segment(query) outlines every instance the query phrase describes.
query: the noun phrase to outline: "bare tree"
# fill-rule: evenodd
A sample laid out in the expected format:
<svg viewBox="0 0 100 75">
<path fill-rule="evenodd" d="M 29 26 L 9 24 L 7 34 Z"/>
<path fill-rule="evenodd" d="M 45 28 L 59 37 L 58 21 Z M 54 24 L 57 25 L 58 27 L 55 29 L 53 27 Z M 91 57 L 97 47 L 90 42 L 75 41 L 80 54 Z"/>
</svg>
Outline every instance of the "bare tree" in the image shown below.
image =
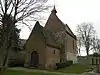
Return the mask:
<svg viewBox="0 0 100 75">
<path fill-rule="evenodd" d="M 3 33 L 1 37 L 4 38 L 0 41 L 2 42 L 2 46 L 0 48 L 1 50 L 0 51 L 1 51 L 5 50 L 6 52 L 7 57 L 3 60 L 5 60 L 3 64 L 3 67 L 5 67 L 8 59 L 7 60 L 9 53 L 9 49 L 11 45 L 11 43 L 9 43 L 9 40 L 13 31 L 15 30 L 13 30 L 15 25 L 16 26 L 23 24 L 29 27 L 30 29 L 30 26 L 28 24 L 29 21 L 33 21 L 37 19 L 34 15 L 38 12 L 44 11 L 45 10 L 49 8 L 43 4 L 46 3 L 47 0 L 0 0 L 0 28 L 5 28 L 7 29 L 3 29 L 2 33 Z M 12 19 L 10 22 L 10 18 L 12 15 Z M 7 28 L 5 27 L 8 26 Z"/>
<path fill-rule="evenodd" d="M 92 41 L 92 48 L 94 51 L 95 52 L 100 52 L 100 39 L 99 39 L 96 37 L 94 37 Z"/>
<path fill-rule="evenodd" d="M 13 23 L 17 25 L 20 23 L 22 23 L 28 26 L 29 27 L 28 25 L 27 25 L 29 21 L 32 21 L 37 20 L 37 16 L 35 16 L 35 14 L 38 15 L 37 12 L 40 12 L 45 10 L 49 8 L 43 4 L 48 0 L 0 0 L 0 18 L 1 20 L 3 16 L 5 19 L 5 15 L 8 14 L 9 14 L 9 16 L 8 18 L 7 16 L 8 20 L 11 15 L 13 18 L 14 23 L 13 21 Z"/>
<path fill-rule="evenodd" d="M 81 38 L 76 38 L 78 39 L 77 42 L 77 48 L 79 56 L 81 56 L 81 46 L 82 48 L 81 42 Z"/>
<path fill-rule="evenodd" d="M 91 50 L 92 41 L 94 36 L 95 36 L 95 31 L 93 25 L 92 27 L 92 23 L 83 23 L 77 26 L 77 36 L 78 40 L 77 38 L 78 42 L 82 45 L 82 47 L 86 48 L 85 49 L 88 57 L 89 53 L 90 49 Z"/>
</svg>

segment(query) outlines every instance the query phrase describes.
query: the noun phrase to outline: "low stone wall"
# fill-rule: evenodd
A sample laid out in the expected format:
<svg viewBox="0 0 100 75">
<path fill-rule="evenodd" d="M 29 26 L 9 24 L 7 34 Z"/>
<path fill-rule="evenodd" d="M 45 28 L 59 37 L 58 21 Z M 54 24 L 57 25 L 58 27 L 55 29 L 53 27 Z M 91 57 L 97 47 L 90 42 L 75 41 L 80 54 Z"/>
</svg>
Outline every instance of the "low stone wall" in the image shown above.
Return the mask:
<svg viewBox="0 0 100 75">
<path fill-rule="evenodd" d="M 67 52 L 66 56 L 67 60 L 72 60 L 74 64 L 77 63 L 78 63 L 77 60 L 77 55 L 69 52 Z"/>
<path fill-rule="evenodd" d="M 87 64 L 87 60 L 86 56 L 77 56 L 77 60 L 79 64 L 84 64 L 82 65 Z"/>
<path fill-rule="evenodd" d="M 11 65 L 13 66 L 13 64 L 23 64 L 24 66 L 25 58 L 25 51 L 21 51 L 15 52 L 11 51 L 13 52 L 10 52 L 9 60 L 8 61 L 8 65 L 12 66 Z"/>
</svg>

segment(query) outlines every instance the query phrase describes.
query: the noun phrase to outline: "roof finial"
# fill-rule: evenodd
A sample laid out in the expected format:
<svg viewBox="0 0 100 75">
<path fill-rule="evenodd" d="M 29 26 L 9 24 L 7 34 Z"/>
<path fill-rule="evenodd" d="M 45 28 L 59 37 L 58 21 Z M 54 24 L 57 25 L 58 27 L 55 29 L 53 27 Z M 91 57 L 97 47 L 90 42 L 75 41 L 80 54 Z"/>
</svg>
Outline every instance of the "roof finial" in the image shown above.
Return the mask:
<svg viewBox="0 0 100 75">
<path fill-rule="evenodd" d="M 55 6 L 55 4 L 52 11 L 52 12 L 57 13 Z"/>
<path fill-rule="evenodd" d="M 54 4 L 54 9 L 52 10 L 56 10 L 56 9 Z"/>
</svg>

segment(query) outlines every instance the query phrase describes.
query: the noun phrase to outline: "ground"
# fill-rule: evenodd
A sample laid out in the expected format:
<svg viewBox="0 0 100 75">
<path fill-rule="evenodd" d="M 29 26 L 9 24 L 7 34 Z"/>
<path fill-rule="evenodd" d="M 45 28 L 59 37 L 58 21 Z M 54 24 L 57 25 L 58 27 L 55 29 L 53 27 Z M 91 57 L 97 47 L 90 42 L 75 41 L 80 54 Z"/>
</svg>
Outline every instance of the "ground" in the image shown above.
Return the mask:
<svg viewBox="0 0 100 75">
<path fill-rule="evenodd" d="M 100 75 L 100 74 L 93 73 L 89 73 L 85 72 L 86 73 L 79 74 L 69 73 L 71 74 L 67 73 L 63 73 L 57 72 L 52 72 L 40 70 L 39 72 L 39 70 L 35 70 L 22 68 L 17 68 L 11 69 L 11 68 L 7 70 L 1 75 Z"/>
<path fill-rule="evenodd" d="M 87 69 L 91 67 L 91 65 L 84 65 L 78 64 L 74 64 L 69 67 L 63 68 L 65 69 L 61 69 L 57 70 L 60 72 L 67 73 L 74 73 L 79 74 L 84 73 Z"/>
<path fill-rule="evenodd" d="M 91 67 L 89 65 L 85 65 L 75 64 L 71 66 L 66 68 L 54 71 L 50 72 L 52 71 L 42 70 L 31 69 L 19 67 L 8 68 L 2 75 L 100 75 L 100 74 L 97 74 L 89 72 L 84 72 L 88 69 L 87 68 Z"/>
<path fill-rule="evenodd" d="M 11 70 L 7 70 L 2 74 L 5 75 L 59 75 L 57 74 L 52 74 L 41 72 L 31 72 L 19 71 Z"/>
<path fill-rule="evenodd" d="M 16 70 L 7 70 L 1 75 L 96 75 L 100 75 L 100 74 L 92 73 L 88 73 L 76 74 L 71 74 L 65 73 L 67 74 L 62 73 L 62 74 L 61 73 L 53 72 L 29 72 Z"/>
</svg>

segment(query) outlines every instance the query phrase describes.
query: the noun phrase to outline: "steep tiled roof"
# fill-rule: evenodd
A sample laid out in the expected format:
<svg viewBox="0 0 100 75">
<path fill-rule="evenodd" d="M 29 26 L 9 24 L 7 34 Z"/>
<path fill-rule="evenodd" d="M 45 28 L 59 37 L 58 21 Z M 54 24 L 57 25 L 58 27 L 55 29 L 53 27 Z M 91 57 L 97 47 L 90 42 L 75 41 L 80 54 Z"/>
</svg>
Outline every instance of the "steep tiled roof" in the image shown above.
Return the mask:
<svg viewBox="0 0 100 75">
<path fill-rule="evenodd" d="M 51 32 L 45 28 L 40 25 L 38 21 L 37 21 L 30 35 L 28 41 L 33 35 L 36 36 L 38 35 L 35 35 L 39 33 L 37 32 L 41 33 L 46 41 L 46 44 L 53 47 L 58 48 L 60 47 L 55 41 L 53 36 Z"/>
<path fill-rule="evenodd" d="M 52 32 L 51 33 L 48 29 L 44 28 L 43 29 L 42 31 L 44 36 L 46 40 L 46 43 L 51 46 L 54 46 L 59 48 L 60 47 L 56 42 L 54 39 L 54 35 L 53 37 Z"/>
<path fill-rule="evenodd" d="M 38 21 L 37 21 L 33 29 L 32 30 L 32 31 L 28 39 L 30 39 L 32 35 L 34 35 L 35 32 L 40 32 L 41 28 L 43 28 L 39 23 Z"/>
<path fill-rule="evenodd" d="M 73 35 L 75 34 L 71 31 L 71 30 L 67 24 L 65 26 L 67 32 L 68 32 Z"/>
<path fill-rule="evenodd" d="M 57 32 L 65 30 L 65 27 L 63 22 L 57 17 L 56 12 L 57 12 L 55 8 L 54 8 L 51 13 L 48 19 L 46 25 L 45 23 L 45 28 L 49 29 L 51 32 Z"/>
<path fill-rule="evenodd" d="M 66 25 L 58 18 L 56 14 L 57 12 L 55 8 L 55 6 L 51 13 L 48 19 L 46 25 L 45 23 L 45 28 L 46 28 L 52 32 L 57 32 L 64 31 L 73 38 L 76 39 L 76 37 L 71 30 L 67 24 Z"/>
</svg>

